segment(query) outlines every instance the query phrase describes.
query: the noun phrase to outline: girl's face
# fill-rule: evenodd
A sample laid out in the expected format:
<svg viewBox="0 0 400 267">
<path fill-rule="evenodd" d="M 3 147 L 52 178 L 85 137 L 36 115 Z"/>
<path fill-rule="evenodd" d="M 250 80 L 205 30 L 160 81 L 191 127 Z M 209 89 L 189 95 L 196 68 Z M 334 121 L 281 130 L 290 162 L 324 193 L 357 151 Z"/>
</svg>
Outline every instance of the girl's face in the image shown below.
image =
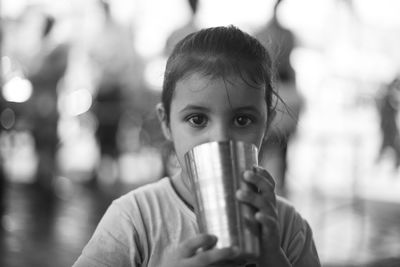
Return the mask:
<svg viewBox="0 0 400 267">
<path fill-rule="evenodd" d="M 178 160 L 183 170 L 185 170 L 184 159 L 184 154 L 195 146 L 206 142 L 217 141 L 235 140 L 253 144 L 260 148 L 265 132 L 267 125 L 267 106 L 265 100 L 265 90 L 263 87 L 255 88 L 247 84 L 239 78 L 231 76 L 226 79 L 218 78 L 209 78 L 200 74 L 195 73 L 177 82 L 171 104 L 169 125 L 163 124 L 167 128 L 169 140 L 173 141 Z"/>
</svg>

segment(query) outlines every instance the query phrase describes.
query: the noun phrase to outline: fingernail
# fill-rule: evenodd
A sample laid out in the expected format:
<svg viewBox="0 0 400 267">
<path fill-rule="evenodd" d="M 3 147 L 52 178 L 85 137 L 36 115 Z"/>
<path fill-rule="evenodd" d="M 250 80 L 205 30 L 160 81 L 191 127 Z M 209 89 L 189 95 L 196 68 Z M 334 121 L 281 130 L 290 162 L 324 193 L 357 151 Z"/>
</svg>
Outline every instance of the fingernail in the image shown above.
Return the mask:
<svg viewBox="0 0 400 267">
<path fill-rule="evenodd" d="M 254 214 L 254 218 L 259 221 L 261 220 L 263 215 L 259 212 L 257 212 Z"/>
<path fill-rule="evenodd" d="M 240 199 L 242 199 L 244 194 L 242 191 L 242 189 L 241 191 L 240 189 L 236 191 L 236 197 Z"/>
<path fill-rule="evenodd" d="M 244 176 L 245 180 L 249 180 L 251 177 L 253 173 L 252 171 L 248 170 L 247 169 L 244 173 Z"/>
</svg>

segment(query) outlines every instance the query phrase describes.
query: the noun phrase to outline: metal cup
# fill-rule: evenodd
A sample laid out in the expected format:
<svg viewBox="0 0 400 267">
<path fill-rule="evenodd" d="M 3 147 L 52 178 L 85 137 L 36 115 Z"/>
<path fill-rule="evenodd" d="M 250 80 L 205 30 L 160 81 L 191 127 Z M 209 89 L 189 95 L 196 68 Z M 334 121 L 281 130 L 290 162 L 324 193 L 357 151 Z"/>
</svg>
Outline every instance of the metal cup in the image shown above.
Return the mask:
<svg viewBox="0 0 400 267">
<path fill-rule="evenodd" d="M 243 171 L 250 169 L 258 163 L 258 150 L 255 145 L 234 141 L 225 141 L 221 142 L 211 142 L 202 144 L 195 147 L 185 154 L 185 159 L 186 167 L 192 186 L 192 190 L 195 195 L 196 205 L 195 210 L 200 232 L 205 233 L 212 234 L 218 237 L 216 248 L 236 247 L 240 250 L 242 257 L 252 259 L 258 257 L 260 252 L 260 244 L 259 235 L 260 229 L 259 224 L 248 218 L 254 215 L 255 210 L 248 205 L 240 202 L 235 197 L 236 191 L 240 188 L 244 188 L 252 186 L 243 180 Z"/>
</svg>

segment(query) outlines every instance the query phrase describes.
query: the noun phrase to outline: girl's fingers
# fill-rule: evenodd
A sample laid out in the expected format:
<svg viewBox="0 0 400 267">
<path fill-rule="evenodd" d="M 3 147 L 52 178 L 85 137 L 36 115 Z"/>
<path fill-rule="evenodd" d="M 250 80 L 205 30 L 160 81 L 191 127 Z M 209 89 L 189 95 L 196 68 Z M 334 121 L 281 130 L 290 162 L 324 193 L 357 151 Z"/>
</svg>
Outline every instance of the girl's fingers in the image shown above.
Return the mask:
<svg viewBox="0 0 400 267">
<path fill-rule="evenodd" d="M 274 246 L 279 247 L 279 242 L 280 244 L 279 237 L 279 226 L 275 216 L 265 214 L 261 212 L 257 212 L 255 215 L 255 219 L 261 224 L 262 230 L 262 238 L 263 242 L 262 242 L 265 246 L 276 247 Z"/>
<path fill-rule="evenodd" d="M 275 188 L 276 184 L 275 180 L 267 170 L 259 166 L 255 165 L 254 165 L 252 170 L 256 173 L 267 179 Z"/>
<path fill-rule="evenodd" d="M 178 258 L 185 262 L 184 266 L 208 266 L 212 264 L 218 263 L 229 262 L 235 263 L 239 261 L 240 252 L 238 248 L 234 247 L 226 248 L 219 249 L 214 247 L 216 243 L 217 239 L 215 236 L 206 234 L 201 234 L 197 236 L 186 241 L 182 243 L 179 250 L 179 254 Z M 232 266 L 231 264 L 226 266 Z M 219 264 L 215 266 L 220 266 Z"/>
<path fill-rule="evenodd" d="M 209 264 L 233 260 L 239 256 L 240 255 L 239 250 L 238 248 L 223 248 L 221 249 L 215 249 L 204 251 L 200 253 L 199 253 L 191 259 L 193 265 L 200 264 L 202 265 L 200 266 L 208 266 Z"/>
<path fill-rule="evenodd" d="M 276 233 L 278 229 L 276 228 L 278 227 L 276 219 L 277 218 L 272 215 L 268 215 L 261 212 L 257 212 L 254 217 L 255 217 L 256 220 L 260 222 L 263 228 L 263 232 L 268 231 L 266 232 L 271 232 Z"/>
<path fill-rule="evenodd" d="M 248 170 L 244 172 L 244 180 L 248 183 L 254 186 L 257 189 L 252 189 L 252 186 L 243 186 L 238 192 L 238 198 L 243 201 L 260 209 L 269 203 L 275 205 L 276 201 L 276 196 L 274 190 L 275 183 L 270 175 L 265 171 L 262 172 L 257 170 L 256 172 Z"/>
<path fill-rule="evenodd" d="M 274 192 L 276 183 L 275 182 L 271 175 L 265 170 L 261 168 L 257 167 L 253 167 L 253 168 L 254 169 L 245 171 L 243 176 L 245 181 L 250 183 L 254 185 L 262 192 Z"/>
<path fill-rule="evenodd" d="M 254 207 L 258 210 L 263 212 L 267 214 L 275 215 L 277 214 L 275 202 L 275 196 L 268 196 L 267 197 L 265 193 L 257 193 L 252 191 L 244 190 L 238 190 L 236 193 L 236 197 L 242 202 Z"/>
<path fill-rule="evenodd" d="M 216 244 L 217 240 L 218 239 L 214 236 L 206 234 L 202 234 L 183 242 L 180 251 L 181 257 L 185 258 L 189 258 L 196 254 L 196 252 L 200 249 L 206 250 L 211 248 Z"/>
<path fill-rule="evenodd" d="M 277 217 L 276 204 L 276 196 L 274 190 L 275 186 L 275 182 L 270 174 L 265 170 L 259 167 L 255 167 L 251 170 L 245 171 L 244 176 L 244 180 L 248 183 L 253 185 L 259 189 L 257 190 L 251 190 L 251 186 L 244 187 L 237 191 L 237 198 L 241 201 L 249 205 L 254 207 L 265 214 L 268 214 Z"/>
</svg>

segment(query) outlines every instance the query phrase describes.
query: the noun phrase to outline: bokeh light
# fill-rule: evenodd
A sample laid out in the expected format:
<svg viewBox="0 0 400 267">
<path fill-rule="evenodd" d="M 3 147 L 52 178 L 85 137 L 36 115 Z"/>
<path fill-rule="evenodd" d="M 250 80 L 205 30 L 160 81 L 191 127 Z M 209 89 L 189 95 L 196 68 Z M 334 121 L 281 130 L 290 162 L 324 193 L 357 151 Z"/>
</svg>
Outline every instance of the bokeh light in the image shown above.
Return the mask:
<svg viewBox="0 0 400 267">
<path fill-rule="evenodd" d="M 21 103 L 26 101 L 31 97 L 33 89 L 30 81 L 26 79 L 17 76 L 12 78 L 7 82 L 6 82 L 2 89 L 2 94 L 5 100 L 12 102 Z"/>
</svg>

